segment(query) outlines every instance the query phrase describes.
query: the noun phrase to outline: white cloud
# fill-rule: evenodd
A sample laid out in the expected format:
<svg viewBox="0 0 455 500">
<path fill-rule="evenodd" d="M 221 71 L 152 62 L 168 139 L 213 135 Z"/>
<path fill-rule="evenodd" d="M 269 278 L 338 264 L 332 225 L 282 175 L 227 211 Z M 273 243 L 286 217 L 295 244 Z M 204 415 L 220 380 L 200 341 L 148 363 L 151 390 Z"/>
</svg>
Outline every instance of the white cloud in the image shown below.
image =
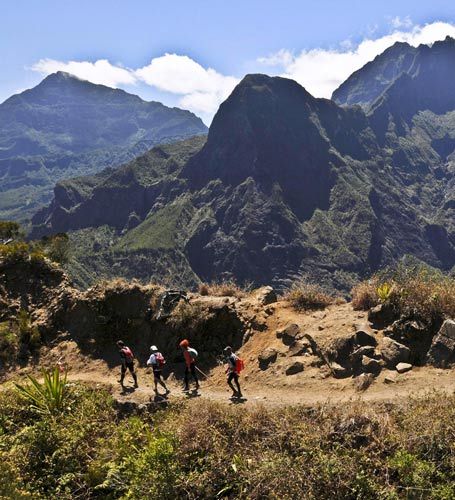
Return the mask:
<svg viewBox="0 0 455 500">
<path fill-rule="evenodd" d="M 100 84 L 115 88 L 121 85 L 128 85 L 136 83 L 136 78 L 131 70 L 111 64 L 108 60 L 102 59 L 95 62 L 79 61 L 74 61 L 64 62 L 51 59 L 41 59 L 32 66 L 32 70 L 36 71 L 44 75 L 48 75 L 55 72 L 60 71 L 68 72 L 80 78 L 96 84 Z"/>
<path fill-rule="evenodd" d="M 138 78 L 162 91 L 168 92 L 182 96 L 179 101 L 180 105 L 206 117 L 211 118 L 219 107 L 220 103 L 228 97 L 239 80 L 235 77 L 222 75 L 212 68 L 205 68 L 188 56 L 166 53 L 165 55 L 152 59 L 149 65 L 139 69 L 134 72 Z"/>
<path fill-rule="evenodd" d="M 344 44 L 337 50 L 314 49 L 310 50 L 304 50 L 297 54 L 283 49 L 268 57 L 258 59 L 259 63 L 268 66 L 281 68 L 280 75 L 296 80 L 315 96 L 329 98 L 334 90 L 354 72 L 396 42 L 406 42 L 414 46 L 421 44 L 430 44 L 435 41 L 444 39 L 447 35 L 455 37 L 455 25 L 443 22 L 434 22 L 423 26 L 415 26 L 408 30 L 395 30 L 390 34 L 374 39 L 366 39 L 354 47 Z M 410 21 L 406 18 L 392 20 L 392 25 L 398 23 L 404 28 Z"/>
<path fill-rule="evenodd" d="M 144 67 L 132 69 L 113 64 L 104 58 L 95 62 L 83 61 L 72 61 L 64 62 L 51 59 L 41 59 L 32 66 L 33 70 L 45 75 L 58 71 L 66 71 L 82 79 L 112 87 L 126 87 L 140 83 L 170 94 L 170 101 L 201 116 L 208 125 L 221 102 L 225 100 L 239 81 L 236 77 L 222 74 L 212 68 L 203 66 L 188 56 L 167 53 L 153 59 Z M 407 42 L 412 45 L 427 44 L 443 39 L 448 35 L 455 37 L 455 25 L 443 22 L 435 22 L 422 26 L 412 26 L 410 18 L 397 18 L 389 20 L 393 31 L 385 36 L 374 38 L 374 31 L 369 31 L 367 37 L 361 43 L 355 44 L 350 40 L 342 41 L 337 50 L 329 50 L 318 48 L 297 53 L 283 49 L 269 56 L 258 59 L 258 63 L 274 74 L 278 74 L 296 80 L 316 97 L 330 97 L 333 91 L 354 72 L 397 41 Z"/>
</svg>

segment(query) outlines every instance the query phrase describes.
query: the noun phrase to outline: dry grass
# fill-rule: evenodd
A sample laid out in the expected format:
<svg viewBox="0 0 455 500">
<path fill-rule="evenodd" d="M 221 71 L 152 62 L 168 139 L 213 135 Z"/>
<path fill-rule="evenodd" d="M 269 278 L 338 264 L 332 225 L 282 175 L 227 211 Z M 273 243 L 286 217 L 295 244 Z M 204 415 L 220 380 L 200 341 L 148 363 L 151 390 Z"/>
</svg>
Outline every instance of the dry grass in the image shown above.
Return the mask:
<svg viewBox="0 0 455 500">
<path fill-rule="evenodd" d="M 366 310 L 382 302 L 390 302 L 399 314 L 418 317 L 429 322 L 455 316 L 455 279 L 440 272 L 421 268 L 406 268 L 400 267 L 394 272 L 375 276 L 370 279 L 355 286 L 352 291 L 352 304 L 354 309 Z"/>
<path fill-rule="evenodd" d="M 354 310 L 368 310 L 375 306 L 379 303 L 379 299 L 377 291 L 378 287 L 378 281 L 377 277 L 374 277 L 369 280 L 361 282 L 354 286 L 354 287 L 351 291 L 352 301 L 352 305 Z"/>
<path fill-rule="evenodd" d="M 248 292 L 247 288 L 243 288 L 233 281 L 225 281 L 218 283 L 201 283 L 198 288 L 199 294 L 203 296 L 225 296 L 241 298 L 246 296 Z"/>
<path fill-rule="evenodd" d="M 335 298 L 327 294 L 322 288 L 317 285 L 308 283 L 304 281 L 300 280 L 294 283 L 290 289 L 285 294 L 283 298 L 288 301 L 295 310 L 299 311 L 323 309 L 335 302 Z"/>
</svg>

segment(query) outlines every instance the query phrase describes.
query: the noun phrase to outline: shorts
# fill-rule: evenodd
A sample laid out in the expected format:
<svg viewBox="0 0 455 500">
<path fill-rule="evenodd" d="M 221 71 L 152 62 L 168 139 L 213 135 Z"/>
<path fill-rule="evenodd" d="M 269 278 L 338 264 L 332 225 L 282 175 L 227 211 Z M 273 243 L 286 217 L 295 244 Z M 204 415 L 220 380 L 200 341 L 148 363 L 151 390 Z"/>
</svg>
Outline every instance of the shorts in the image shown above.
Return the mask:
<svg viewBox="0 0 455 500">
<path fill-rule="evenodd" d="M 161 380 L 162 375 L 162 371 L 160 370 L 153 370 L 154 379 L 157 380 Z"/>
</svg>

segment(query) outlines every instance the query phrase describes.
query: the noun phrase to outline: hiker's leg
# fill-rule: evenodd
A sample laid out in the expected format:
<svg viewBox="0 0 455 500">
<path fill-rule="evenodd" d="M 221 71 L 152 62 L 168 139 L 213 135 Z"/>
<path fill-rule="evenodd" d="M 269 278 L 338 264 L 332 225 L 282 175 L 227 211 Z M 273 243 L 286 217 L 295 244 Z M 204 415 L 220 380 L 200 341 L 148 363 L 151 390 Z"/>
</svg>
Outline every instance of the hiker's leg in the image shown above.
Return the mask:
<svg viewBox="0 0 455 500">
<path fill-rule="evenodd" d="M 134 363 L 132 363 L 128 365 L 128 368 L 132 376 L 136 387 L 138 386 L 137 377 L 137 376 L 134 369 Z"/>
<path fill-rule="evenodd" d="M 160 384 L 167 392 L 168 390 L 164 382 L 161 378 L 161 373 L 162 372 L 158 371 L 156 372 L 155 373 L 155 391 L 157 388 L 157 384 Z"/>
<path fill-rule="evenodd" d="M 185 390 L 188 390 L 189 386 L 189 371 L 190 371 L 187 365 L 185 367 L 184 381 L 185 385 Z"/>
<path fill-rule="evenodd" d="M 237 387 L 237 391 L 240 397 L 242 395 L 240 386 L 239 381 L 239 375 L 237 373 L 233 373 L 234 377 L 233 377 L 235 384 Z"/>
<path fill-rule="evenodd" d="M 199 388 L 199 383 L 196 371 L 196 368 L 195 363 L 192 363 L 191 366 L 191 373 L 194 380 L 196 384 L 196 388 Z"/>
<path fill-rule="evenodd" d="M 123 384 L 123 383 L 126 371 L 126 365 L 122 363 L 121 367 L 121 371 L 120 382 L 122 386 Z"/>
<path fill-rule="evenodd" d="M 232 381 L 234 377 L 234 373 L 232 372 L 230 372 L 227 379 L 228 384 L 232 390 L 234 396 L 236 393 L 236 391 L 233 385 L 232 386 Z"/>
</svg>

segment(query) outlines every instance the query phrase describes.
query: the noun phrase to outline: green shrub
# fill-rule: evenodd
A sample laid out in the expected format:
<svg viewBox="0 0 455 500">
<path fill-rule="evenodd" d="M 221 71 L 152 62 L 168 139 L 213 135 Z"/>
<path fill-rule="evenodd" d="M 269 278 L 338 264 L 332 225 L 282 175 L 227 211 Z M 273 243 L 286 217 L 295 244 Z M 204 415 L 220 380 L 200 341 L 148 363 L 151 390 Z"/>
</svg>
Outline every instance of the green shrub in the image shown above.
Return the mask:
<svg viewBox="0 0 455 500">
<path fill-rule="evenodd" d="M 26 385 L 16 384 L 16 388 L 23 399 L 29 404 L 30 408 L 40 414 L 55 414 L 64 410 L 67 397 L 67 387 L 66 372 L 62 377 L 58 366 L 52 371 L 42 371 L 44 380 L 41 384 L 34 376 L 27 375 L 30 384 Z"/>
</svg>

